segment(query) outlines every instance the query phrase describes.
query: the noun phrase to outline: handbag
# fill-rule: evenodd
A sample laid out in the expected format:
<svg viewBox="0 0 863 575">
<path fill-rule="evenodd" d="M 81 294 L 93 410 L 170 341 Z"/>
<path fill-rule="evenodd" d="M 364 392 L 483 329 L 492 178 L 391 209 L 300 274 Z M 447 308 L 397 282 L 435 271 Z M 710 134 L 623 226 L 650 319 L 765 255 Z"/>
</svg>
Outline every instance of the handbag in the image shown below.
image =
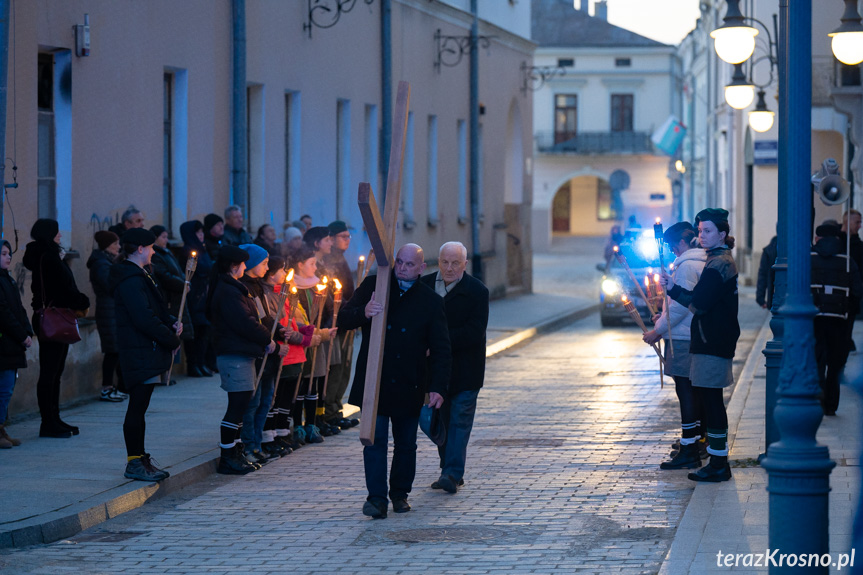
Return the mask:
<svg viewBox="0 0 863 575">
<path fill-rule="evenodd" d="M 446 427 L 443 425 L 443 421 L 439 409 L 433 408 L 426 403 L 421 409 L 420 416 L 419 425 L 422 430 L 436 446 L 440 446 L 444 445 L 446 441 Z"/>
<path fill-rule="evenodd" d="M 76 312 L 72 309 L 55 307 L 45 303 L 44 276 L 42 269 L 42 262 L 40 259 L 40 279 L 43 308 L 36 312 L 38 320 L 38 336 L 40 340 L 68 344 L 72 344 L 81 341 Z"/>
</svg>

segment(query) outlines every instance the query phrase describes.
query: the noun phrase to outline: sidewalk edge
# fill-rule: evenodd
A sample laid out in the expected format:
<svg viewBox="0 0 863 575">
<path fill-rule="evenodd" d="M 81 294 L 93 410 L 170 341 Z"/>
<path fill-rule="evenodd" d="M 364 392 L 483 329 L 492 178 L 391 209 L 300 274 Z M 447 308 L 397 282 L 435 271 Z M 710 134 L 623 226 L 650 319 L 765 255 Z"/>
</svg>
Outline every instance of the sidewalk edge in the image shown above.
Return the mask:
<svg viewBox="0 0 863 575">
<path fill-rule="evenodd" d="M 584 318 L 596 312 L 599 308 L 599 304 L 594 304 L 565 313 L 559 317 L 553 318 L 517 332 L 511 335 L 501 339 L 487 346 L 486 357 L 490 358 L 517 345 L 524 343 L 540 335 L 560 329 L 566 325 Z"/>
</svg>

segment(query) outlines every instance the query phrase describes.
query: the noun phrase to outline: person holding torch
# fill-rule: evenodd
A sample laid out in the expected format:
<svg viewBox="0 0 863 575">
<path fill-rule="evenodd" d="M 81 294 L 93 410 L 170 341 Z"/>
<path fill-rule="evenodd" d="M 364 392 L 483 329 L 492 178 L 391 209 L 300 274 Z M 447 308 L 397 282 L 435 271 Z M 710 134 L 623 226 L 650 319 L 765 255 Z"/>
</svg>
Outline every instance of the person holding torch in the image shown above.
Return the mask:
<svg viewBox="0 0 863 575">
<path fill-rule="evenodd" d="M 728 211 L 717 208 L 708 208 L 698 213 L 695 220 L 700 243 L 706 252 L 707 258 L 702 274 L 694 288 L 690 290 L 676 284 L 663 270 L 661 281 L 670 297 L 692 311 L 690 351 L 691 355 L 690 376 L 694 390 L 703 407 L 711 462 L 694 473 L 689 473 L 688 478 L 695 481 L 712 482 L 728 481 L 731 477 L 727 442 L 728 424 L 722 389 L 733 384 L 732 363 L 739 336 L 737 270 L 731 251 L 734 246 L 734 238 L 729 235 Z"/>
<path fill-rule="evenodd" d="M 682 433 L 679 443 L 679 449 L 670 460 L 660 463 L 660 469 L 698 468 L 702 465 L 698 441 L 701 436 L 700 408 L 690 377 L 690 326 L 693 315 L 688 308 L 671 299 L 670 305 L 664 308 L 660 314 L 654 316 L 654 329 L 645 333 L 642 339 L 649 344 L 653 344 L 665 338 L 665 373 L 672 376 L 680 406 Z M 672 283 L 690 291 L 694 289 L 700 278 L 707 256 L 705 250 L 691 245 L 698 233 L 689 222 L 683 221 L 673 225 L 664 232 L 663 239 L 675 256 L 671 278 Z M 674 340 L 673 349 L 669 344 L 669 338 Z"/>
</svg>

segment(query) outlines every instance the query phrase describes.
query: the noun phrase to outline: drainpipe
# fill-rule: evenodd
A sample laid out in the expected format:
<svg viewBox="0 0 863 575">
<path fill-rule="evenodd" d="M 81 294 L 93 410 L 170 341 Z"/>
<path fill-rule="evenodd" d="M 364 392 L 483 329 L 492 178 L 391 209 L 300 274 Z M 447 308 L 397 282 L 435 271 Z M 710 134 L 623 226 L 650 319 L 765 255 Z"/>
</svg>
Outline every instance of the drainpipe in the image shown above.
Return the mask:
<svg viewBox="0 0 863 575">
<path fill-rule="evenodd" d="M 392 120 L 392 46 L 391 23 L 391 0 L 381 0 L 381 64 L 382 68 L 381 83 L 381 114 L 382 118 L 381 137 L 381 151 L 379 158 L 380 172 L 385 182 L 388 174 L 391 144 Z M 387 193 L 386 184 L 384 184 L 383 191 L 381 195 L 380 205 L 384 207 Z"/>
<path fill-rule="evenodd" d="M 9 16 L 10 4 L 9 0 L 0 0 L 0 159 L 6 159 L 6 120 L 7 98 L 8 54 L 9 34 Z M 3 239 L 4 219 L 5 179 L 5 160 L 0 162 L 0 239 Z"/>
<path fill-rule="evenodd" d="M 233 151 L 231 193 L 230 203 L 243 207 L 248 221 L 250 215 L 247 203 L 248 196 L 247 185 L 247 150 L 246 143 L 247 121 L 246 60 L 246 31 L 245 0 L 232 0 L 233 46 L 233 68 L 232 133 Z"/>
<path fill-rule="evenodd" d="M 479 110 L 478 83 L 479 79 L 478 44 L 478 13 L 477 0 L 471 0 L 471 12 L 473 17 L 470 34 L 470 176 L 469 184 L 471 216 L 472 274 L 479 280 L 483 282 L 483 273 L 482 258 L 480 250 L 480 237 L 479 230 L 480 218 L 479 191 L 478 187 L 480 163 L 479 152 Z"/>
</svg>

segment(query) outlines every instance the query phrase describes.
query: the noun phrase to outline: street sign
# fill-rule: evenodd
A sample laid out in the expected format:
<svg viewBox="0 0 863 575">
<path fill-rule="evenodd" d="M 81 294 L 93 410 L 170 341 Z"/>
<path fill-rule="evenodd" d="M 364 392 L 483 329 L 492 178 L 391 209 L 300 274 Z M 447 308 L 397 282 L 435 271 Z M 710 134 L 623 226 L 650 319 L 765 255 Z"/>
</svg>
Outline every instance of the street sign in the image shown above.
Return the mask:
<svg viewBox="0 0 863 575">
<path fill-rule="evenodd" d="M 754 152 L 753 156 L 754 160 L 754 165 L 763 166 L 772 165 L 774 166 L 778 164 L 778 141 L 774 140 L 759 140 L 754 142 Z"/>
</svg>

